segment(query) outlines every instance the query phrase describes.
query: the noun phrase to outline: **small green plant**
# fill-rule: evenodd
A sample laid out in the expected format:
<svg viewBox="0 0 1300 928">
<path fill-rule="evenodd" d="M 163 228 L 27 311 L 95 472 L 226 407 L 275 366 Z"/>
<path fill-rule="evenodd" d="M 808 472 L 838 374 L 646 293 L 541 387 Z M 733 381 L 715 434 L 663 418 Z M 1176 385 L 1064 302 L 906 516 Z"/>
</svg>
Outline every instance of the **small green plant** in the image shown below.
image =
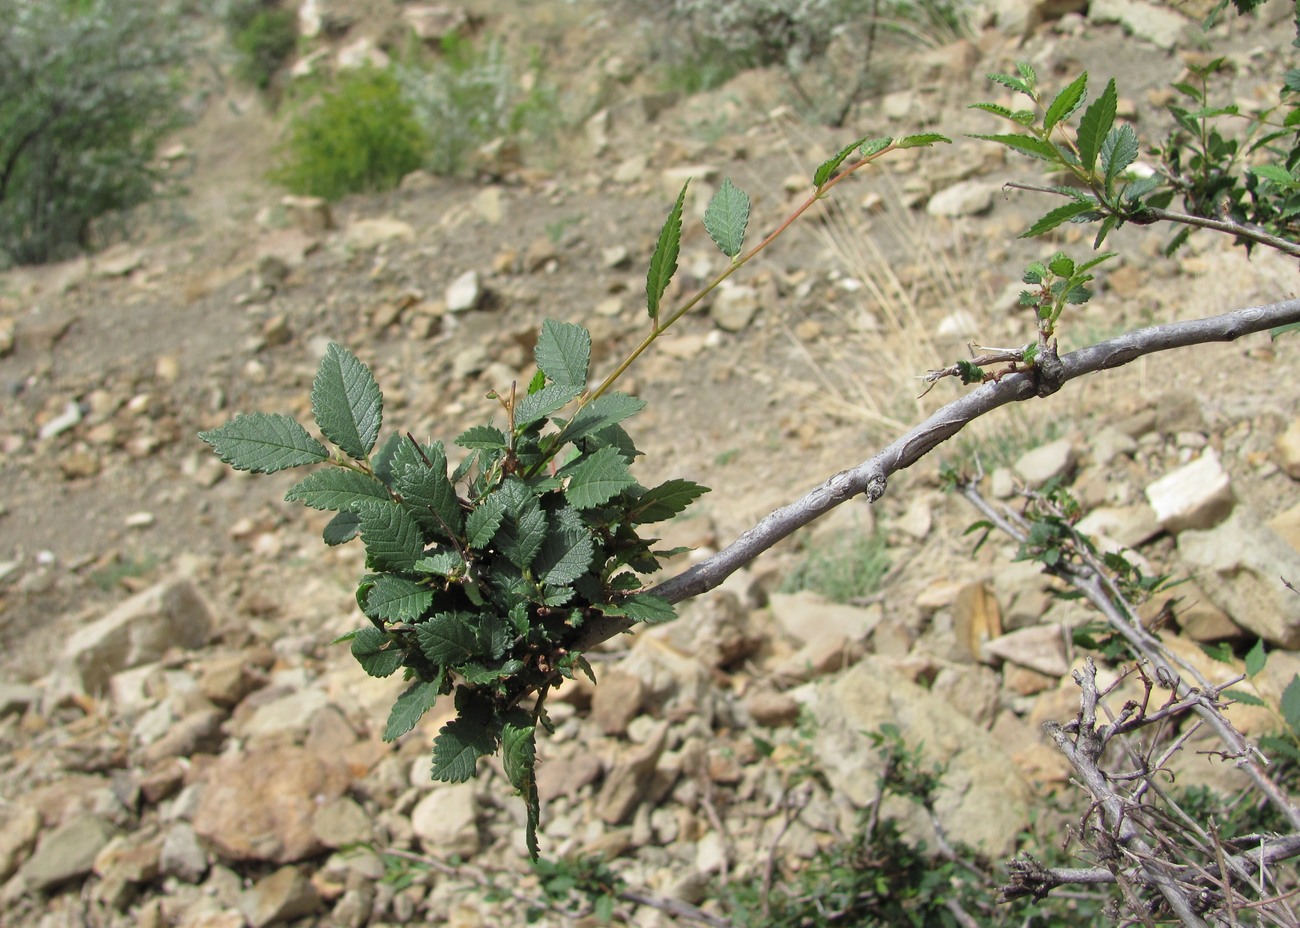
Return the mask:
<svg viewBox="0 0 1300 928">
<path fill-rule="evenodd" d="M 295 51 L 298 39 L 297 15 L 294 11 L 259 3 L 235 8 L 228 17 L 227 24 L 233 46 L 239 54 L 238 77 L 264 91 L 269 87 L 273 78 Z"/>
<path fill-rule="evenodd" d="M 431 141 L 403 96 L 398 80 L 390 71 L 365 68 L 341 74 L 335 88 L 326 91 L 318 102 L 293 117 L 284 146 L 281 163 L 271 172 L 272 179 L 295 193 L 335 200 L 348 194 L 379 191 L 394 188 L 404 175 L 422 166 Z"/>
<path fill-rule="evenodd" d="M 535 784 L 536 733 L 548 725 L 544 699 L 552 686 L 590 668 L 581 652 L 595 627 L 619 629 L 674 618 L 672 604 L 645 589 L 643 577 L 678 550 L 660 551 L 638 529 L 674 518 L 707 489 L 681 478 L 643 488 L 629 470 L 638 452 L 622 424 L 645 404 L 611 388 L 635 360 L 714 288 L 748 262 L 847 176 L 894 149 L 931 145 L 943 137 L 923 134 L 900 139 L 858 139 L 816 168 L 809 199 L 760 243 L 744 252 L 750 197 L 725 179 L 706 207 L 703 226 L 731 263 L 704 288 L 669 312 L 662 303 L 679 261 L 686 182 L 660 231 L 645 280 L 650 332 L 598 386 L 588 387 L 592 337 L 581 325 L 547 320 L 534 348 L 537 372 L 527 385 L 490 394 L 503 418 L 468 429 L 454 440 L 468 455 L 451 471 L 445 445 L 396 432 L 380 443 L 384 396 L 367 366 L 339 345 L 331 344 L 318 369 L 311 393 L 313 420 L 333 451 L 291 417 L 259 413 L 244 415 L 199 436 L 235 469 L 264 473 L 326 463 L 292 487 L 285 498 L 335 514 L 323 532 L 327 546 L 361 539 L 367 563 L 355 597 L 368 624 L 342 638 L 367 673 L 384 678 L 401 670 L 409 685 L 394 703 L 383 736 L 390 741 L 410 731 L 439 697 L 453 695 L 457 715 L 435 738 L 431 775 L 437 780 L 460 782 L 475 776 L 478 758 L 500 750 L 507 778 L 526 802 L 528 851 L 536 859 L 540 805 Z"/>
<path fill-rule="evenodd" d="M 89 0 L 79 3 L 0 3 L 0 265 L 38 263 L 65 258 L 96 243 L 95 224 L 151 200 L 165 182 L 153 159 L 159 142 L 184 121 L 182 70 L 192 51 L 192 37 L 173 3 L 144 5 L 126 0 Z"/>
<path fill-rule="evenodd" d="M 420 124 L 424 126 L 431 140 L 425 166 L 436 175 L 454 175 L 465 171 L 470 155 L 483 144 L 499 139 L 525 135 L 535 139 L 548 133 L 555 124 L 557 107 L 552 90 L 540 79 L 540 65 L 535 56 L 532 62 L 533 87 L 526 93 L 520 89 L 520 76 L 509 62 L 502 42 L 493 38 L 480 45 L 454 32 L 442 41 L 440 57 L 429 68 L 406 66 L 398 71 L 404 94 Z"/>
<path fill-rule="evenodd" d="M 848 603 L 862 600 L 876 593 L 890 566 L 886 541 L 882 533 L 852 535 L 810 550 L 801 564 L 787 577 L 782 586 L 784 592 L 793 592 L 808 589 L 819 593 L 834 601 Z"/>
</svg>

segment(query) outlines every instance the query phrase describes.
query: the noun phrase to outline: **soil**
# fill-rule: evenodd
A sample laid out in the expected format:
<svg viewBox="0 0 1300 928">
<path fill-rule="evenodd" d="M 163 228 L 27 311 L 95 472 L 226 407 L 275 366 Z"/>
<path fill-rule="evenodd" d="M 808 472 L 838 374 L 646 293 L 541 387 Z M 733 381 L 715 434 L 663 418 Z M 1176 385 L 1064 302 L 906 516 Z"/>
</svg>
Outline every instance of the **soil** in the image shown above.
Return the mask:
<svg viewBox="0 0 1300 928">
<path fill-rule="evenodd" d="M 1051 243 L 1013 239 L 1045 206 L 1043 197 L 1007 191 L 981 216 L 939 220 L 902 204 L 919 187 L 929 193 L 963 179 L 1041 181 L 1032 163 L 1006 158 L 962 133 L 1000 131 L 963 104 L 1002 95 L 978 76 L 1032 58 L 1046 85 L 1059 86 L 1086 66 L 1096 87 L 1113 74 L 1146 142 L 1163 133 L 1149 95 L 1183 73 L 1182 57 L 1138 45 L 1117 26 L 1086 25 L 1077 37 L 1044 30 L 1025 46 L 986 33 L 977 46 L 883 53 L 878 86 L 840 131 L 809 124 L 779 71 L 753 72 L 643 118 L 656 73 L 637 43 L 654 25 L 595 0 L 565 4 L 475 4 L 487 32 L 546 43 L 546 63 L 567 94 L 611 113 L 608 146 L 593 146 L 582 122 L 565 129 L 550 150 L 529 151 L 523 166 L 472 178 L 438 178 L 388 194 L 350 198 L 333 206 L 336 230 L 298 239 L 264 176 L 284 117 L 234 86 L 209 96 L 200 121 L 180 137 L 192 159 L 185 194 L 138 217 L 133 239 L 82 261 L 0 274 L 0 315 L 16 320 L 16 345 L 0 362 L 6 399 L 0 418 L 0 679 L 40 678 L 72 628 L 190 558 L 206 559 L 219 583 L 208 591 L 233 623 L 292 610 L 294 582 L 323 562 L 344 587 L 358 566 L 353 554 L 321 556 L 318 515 L 280 501 L 293 475 L 246 479 L 222 469 L 195 434 L 248 410 L 308 415 L 311 374 L 327 340 L 338 340 L 373 366 L 387 394 L 386 425 L 447 441 L 493 412 L 485 393 L 528 376 L 532 334 L 547 316 L 589 324 L 596 338 L 596 372 L 606 372 L 644 333 L 643 271 L 675 188 L 660 172 L 695 166 L 699 188 L 729 176 L 755 198 L 750 240 L 774 226 L 808 191 L 784 186 L 855 135 L 943 130 L 956 144 L 896 159 L 844 188 L 744 272 L 762 307 L 742 331 L 722 331 L 705 312 L 688 316 L 623 384 L 650 404 L 629 427 L 644 454 L 643 481 L 682 476 L 714 487 L 682 532 L 706 549 L 727 543 L 768 511 L 872 453 L 962 389 L 948 381 L 919 401 L 920 375 L 964 355 L 969 335 L 986 344 L 1019 344 L 1031 338 L 1031 322 L 1004 299 L 1026 262 L 1062 247 L 1087 254 L 1087 230 L 1071 229 Z M 1024 449 L 1052 431 L 1085 439 L 1102 424 L 1192 398 L 1201 429 L 1236 452 L 1229 465 L 1239 497 L 1268 511 L 1296 503 L 1300 490 L 1268 460 L 1273 437 L 1295 416 L 1297 342 L 1260 336 L 1134 364 L 982 424 L 975 435 L 987 452 L 1008 444 Z M 1062 347 L 1077 346 L 1137 324 L 1198 316 L 1295 295 L 1295 265 L 1258 251 L 1253 259 L 1204 233 L 1175 261 L 1158 256 L 1168 231 L 1123 229 L 1108 244 L 1128 257 L 1109 264 L 1096 301 L 1065 322 Z M 1214 44 L 1239 62 L 1230 95 L 1249 100 L 1291 36 L 1281 16 L 1220 26 Z M 936 530 L 906 551 L 910 569 L 888 595 L 902 597 L 970 558 L 959 529 L 973 517 L 951 499 L 938 505 Z M 684 235 L 680 294 L 724 264 L 696 221 Z M 444 288 L 463 271 L 477 270 L 489 297 L 483 307 L 458 317 L 438 311 Z M 894 481 L 880 507 L 887 523 L 935 480 L 937 457 Z M 363 250 L 348 245 L 348 231 L 367 218 L 395 218 L 411 225 L 412 237 Z M 261 286 L 269 253 L 296 250 L 287 277 L 269 292 Z M 890 123 L 881 106 L 888 93 L 911 94 L 910 118 Z M 39 432 L 74 402 L 82 421 L 48 438 Z M 796 538 L 770 557 L 773 568 L 793 563 Z M 630 65 L 627 83 L 606 80 L 615 57 Z M 625 245 L 630 261 L 613 265 L 602 250 Z M 485 362 L 466 375 L 464 360 L 481 345 Z M 502 207 L 494 218 L 484 194 L 496 190 Z M 615 173 L 639 155 L 648 167 Z M 529 268 L 529 247 L 549 257 Z M 978 60 L 958 74 L 951 61 Z"/>
</svg>

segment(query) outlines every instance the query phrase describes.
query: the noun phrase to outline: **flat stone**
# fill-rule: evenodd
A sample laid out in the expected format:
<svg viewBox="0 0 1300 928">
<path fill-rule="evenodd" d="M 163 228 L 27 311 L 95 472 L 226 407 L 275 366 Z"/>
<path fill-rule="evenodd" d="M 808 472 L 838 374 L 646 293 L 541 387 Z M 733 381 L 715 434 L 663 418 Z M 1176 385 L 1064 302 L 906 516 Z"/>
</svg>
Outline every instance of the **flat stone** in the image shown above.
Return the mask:
<svg viewBox="0 0 1300 928">
<path fill-rule="evenodd" d="M 1238 625 L 1275 646 L 1290 650 L 1300 649 L 1300 598 L 1283 585 L 1282 578 L 1300 578 L 1300 554 L 1247 510 L 1240 508 L 1214 528 L 1205 531 L 1187 530 L 1178 535 L 1178 552 L 1184 562 L 1196 569 L 1207 595 Z"/>
<path fill-rule="evenodd" d="M 937 792 L 934 813 L 944 829 L 947 840 L 972 846 L 997 859 L 1015 852 L 1017 833 L 1029 823 L 1030 789 L 1004 750 L 988 733 L 942 699 L 906 678 L 883 659 L 869 655 L 864 661 L 835 678 L 798 690 L 799 697 L 807 703 L 817 723 L 812 750 L 835 793 L 863 809 L 878 800 L 877 778 L 884 762 L 869 736 L 888 722 L 903 732 L 909 745 L 920 747 L 926 764 L 946 764 L 944 788 Z M 933 831 L 927 815 L 916 806 L 902 806 L 899 820 L 906 833 L 933 841 Z"/>
<path fill-rule="evenodd" d="M 239 906 L 251 928 L 266 928 L 304 916 L 312 914 L 322 908 L 323 902 L 313 884 L 297 867 L 285 866 L 259 881 L 253 887 L 242 894 Z"/>
<path fill-rule="evenodd" d="M 1235 498 L 1229 476 L 1220 463 L 1216 452 L 1208 447 L 1202 455 L 1189 463 L 1170 472 L 1147 486 L 1145 493 L 1159 523 L 1165 530 L 1175 534 L 1188 530 L 1206 530 L 1221 522 L 1233 509 Z"/>
<path fill-rule="evenodd" d="M 721 329 L 728 332 L 740 332 L 748 327 L 759 308 L 758 290 L 753 286 L 734 284 L 726 281 L 716 290 L 709 311 L 713 322 Z"/>
<path fill-rule="evenodd" d="M 171 726 L 162 737 L 147 746 L 140 757 L 146 765 L 152 766 L 169 757 L 189 756 L 196 753 L 218 753 L 224 740 L 221 728 L 227 714 L 220 709 L 208 708 L 192 712 Z"/>
<path fill-rule="evenodd" d="M 617 825 L 623 823 L 647 797 L 659 759 L 663 752 L 669 723 L 663 722 L 657 726 L 651 738 L 644 743 L 635 745 L 621 752 L 607 771 L 604 782 L 596 801 L 597 814 L 607 825 Z"/>
<path fill-rule="evenodd" d="M 626 733 L 628 725 L 641 711 L 646 693 L 646 686 L 639 676 L 616 670 L 600 674 L 600 681 L 593 694 L 591 720 L 607 735 L 622 735 Z"/>
<path fill-rule="evenodd" d="M 1295 551 L 1300 552 L 1300 503 L 1274 516 L 1267 521 L 1268 527 L 1291 546 Z M 3 715 L 3 698 L 0 698 L 0 715 Z M 4 688 L 0 686 L 0 694 Z"/>
<path fill-rule="evenodd" d="M 799 702 L 787 693 L 764 689 L 755 690 L 747 694 L 744 701 L 745 708 L 756 723 L 768 727 L 781 727 L 793 724 L 798 719 L 800 708 Z"/>
<path fill-rule="evenodd" d="M 15 805 L 10 807 L 8 816 L 0 827 L 0 882 L 8 879 L 28 856 L 34 845 L 42 825 L 40 813 L 36 809 L 22 805 Z"/>
<path fill-rule="evenodd" d="M 1055 625 L 1039 625 L 1016 630 L 984 643 L 984 651 L 986 655 L 1011 662 L 1049 676 L 1062 677 L 1070 670 L 1063 629 Z"/>
<path fill-rule="evenodd" d="M 344 233 L 344 245 L 356 251 L 368 251 L 393 242 L 414 242 L 415 232 L 411 225 L 403 221 L 385 217 L 381 218 L 356 220 L 350 224 Z"/>
<path fill-rule="evenodd" d="M 170 826 L 164 836 L 159 858 L 159 867 L 162 874 L 168 876 L 174 876 L 188 883 L 198 883 L 208 871 L 209 863 L 205 852 L 193 827 L 187 822 L 176 822 Z"/>
<path fill-rule="evenodd" d="M 1146 40 L 1165 50 L 1173 49 L 1191 24 L 1189 20 L 1167 7 L 1153 5 L 1142 0 L 1092 0 L 1088 7 L 1088 20 L 1097 23 L 1119 22 L 1135 37 Z"/>
<path fill-rule="evenodd" d="M 554 757 L 547 757 L 537 768 L 537 792 L 544 803 L 563 796 L 573 796 L 586 786 L 596 781 L 603 769 L 603 764 L 596 754 L 586 748 Z"/>
<path fill-rule="evenodd" d="M 79 628 L 70 635 L 64 647 L 63 657 L 87 693 L 103 693 L 111 676 L 121 670 L 158 660 L 171 648 L 199 649 L 207 642 L 213 623 L 211 608 L 188 580 L 166 580 L 125 601 L 102 618 Z"/>
<path fill-rule="evenodd" d="M 1082 533 L 1089 536 L 1102 535 L 1125 547 L 1136 547 L 1156 536 L 1161 530 L 1161 526 L 1152 507 L 1144 503 L 1123 507 L 1101 507 L 1092 510 L 1077 523 L 1076 528 Z"/>
<path fill-rule="evenodd" d="M 113 836 L 114 828 L 110 823 L 93 814 L 83 814 L 43 835 L 33 855 L 20 868 L 19 873 L 28 889 L 35 892 L 44 892 L 68 881 L 82 877 L 91 872 L 96 857 Z"/>
<path fill-rule="evenodd" d="M 325 847 L 334 848 L 363 843 L 372 840 L 373 828 L 371 816 L 353 799 L 345 796 L 320 805 L 313 818 L 313 829 L 316 836 Z"/>
<path fill-rule="evenodd" d="M 281 745 L 254 749 L 245 754 L 222 755 L 207 771 L 201 798 L 193 819 L 194 830 L 218 852 L 231 860 L 260 860 L 283 864 L 311 857 L 324 849 L 311 826 L 318 803 L 342 796 L 350 779 L 343 763 L 326 760 L 300 747 Z"/>
<path fill-rule="evenodd" d="M 305 688 L 258 706 L 252 713 L 235 726 L 235 733 L 250 740 L 286 735 L 297 737 L 306 733 L 315 714 L 329 704 L 329 698 L 321 689 Z"/>
<path fill-rule="evenodd" d="M 445 856 L 458 855 L 465 858 L 471 857 L 479 851 L 481 842 L 477 826 L 477 800 L 473 780 L 461 783 L 451 784 L 439 783 L 412 809 L 410 819 L 412 829 L 426 852 Z"/>
<path fill-rule="evenodd" d="M 471 269 L 463 273 L 453 280 L 446 290 L 445 299 L 447 310 L 454 313 L 466 312 L 477 308 L 482 299 L 483 293 L 477 272 Z"/>
<path fill-rule="evenodd" d="M 996 184 L 980 180 L 961 181 L 933 194 L 926 206 L 926 211 L 930 216 L 955 218 L 965 216 L 979 215 L 989 211 L 993 207 L 994 198 L 1000 187 Z"/>
<path fill-rule="evenodd" d="M 320 197 L 286 195 L 281 198 L 281 203 L 291 223 L 307 235 L 319 235 L 336 227 L 330 205 L 324 198 Z"/>
<path fill-rule="evenodd" d="M 773 593 L 769 600 L 770 611 L 780 628 L 792 639 L 802 644 L 827 636 L 838 636 L 849 640 L 865 642 L 883 618 L 883 610 L 875 607 L 860 607 L 838 604 L 813 591 L 805 590 L 792 594 Z"/>
<path fill-rule="evenodd" d="M 1051 479 L 1064 477 L 1072 471 L 1076 462 L 1076 455 L 1073 445 L 1068 439 L 1063 438 L 1041 446 L 1023 454 L 1013 465 L 1015 471 L 1031 489 L 1038 489 Z"/>
</svg>

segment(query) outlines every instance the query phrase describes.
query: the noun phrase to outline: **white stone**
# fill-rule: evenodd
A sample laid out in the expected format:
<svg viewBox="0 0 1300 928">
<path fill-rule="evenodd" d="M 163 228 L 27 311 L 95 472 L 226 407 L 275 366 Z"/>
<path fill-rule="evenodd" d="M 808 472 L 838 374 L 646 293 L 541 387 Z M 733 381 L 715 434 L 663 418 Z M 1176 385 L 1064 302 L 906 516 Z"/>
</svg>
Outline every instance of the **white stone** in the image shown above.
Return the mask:
<svg viewBox="0 0 1300 928">
<path fill-rule="evenodd" d="M 414 229 L 410 224 L 400 220 L 384 217 L 380 218 L 358 220 L 350 223 L 344 234 L 344 244 L 353 250 L 366 251 L 395 241 L 412 242 L 415 237 Z"/>
<path fill-rule="evenodd" d="M 954 218 L 977 215 L 987 212 L 992 208 L 995 194 L 999 189 L 998 185 L 986 181 L 970 180 L 959 182 L 935 193 L 930 199 L 926 207 L 926 211 L 930 216 Z"/>
<path fill-rule="evenodd" d="M 411 812 L 411 827 L 426 851 L 445 856 L 456 854 L 465 857 L 473 856 L 481 847 L 476 823 L 477 807 L 474 781 L 455 784 L 440 784 L 421 799 Z"/>
<path fill-rule="evenodd" d="M 1068 439 L 1062 438 L 1027 452 L 1015 462 L 1014 469 L 1030 488 L 1037 489 L 1052 479 L 1065 476 L 1073 469 L 1076 459 L 1074 448 Z"/>
<path fill-rule="evenodd" d="M 1200 457 L 1154 481 L 1146 487 L 1145 494 L 1161 526 L 1172 534 L 1191 529 L 1204 530 L 1216 525 L 1232 511 L 1235 500 L 1229 476 L 1220 464 L 1217 453 L 1209 447 Z"/>
<path fill-rule="evenodd" d="M 82 412 L 78 403 L 70 400 L 65 406 L 62 412 L 44 424 L 39 431 L 39 438 L 45 440 L 54 437 L 75 427 L 82 419 Z"/>
<path fill-rule="evenodd" d="M 794 594 L 772 594 L 769 601 L 771 613 L 785 633 L 801 645 L 826 636 L 840 636 L 851 641 L 866 641 L 882 618 L 880 610 L 837 604 L 814 592 L 805 590 Z"/>
<path fill-rule="evenodd" d="M 1062 676 L 1068 672 L 1069 668 L 1062 627 L 1054 625 L 1036 625 L 1013 631 L 985 643 L 983 649 L 989 655 L 1052 676 Z"/>
<path fill-rule="evenodd" d="M 759 307 L 758 292 L 754 287 L 724 282 L 716 291 L 710 310 L 711 317 L 716 325 L 725 331 L 736 332 L 744 330 L 750 323 Z"/>
<path fill-rule="evenodd" d="M 464 312 L 477 308 L 482 298 L 482 291 L 477 271 L 471 270 L 461 274 L 448 286 L 445 296 L 445 300 L 448 311 L 455 313 Z"/>
</svg>

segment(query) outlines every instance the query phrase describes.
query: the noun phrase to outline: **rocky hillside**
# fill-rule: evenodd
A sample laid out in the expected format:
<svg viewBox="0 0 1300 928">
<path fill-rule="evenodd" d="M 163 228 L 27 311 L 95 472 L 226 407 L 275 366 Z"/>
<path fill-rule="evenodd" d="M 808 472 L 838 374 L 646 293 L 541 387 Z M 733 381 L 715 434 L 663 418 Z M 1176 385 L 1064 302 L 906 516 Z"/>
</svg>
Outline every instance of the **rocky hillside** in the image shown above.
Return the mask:
<svg viewBox="0 0 1300 928">
<path fill-rule="evenodd" d="M 650 403 L 632 423 L 643 483 L 680 476 L 714 487 L 667 539 L 706 555 L 832 473 L 863 460 L 961 389 L 946 382 L 920 400 L 918 375 L 964 356 L 967 343 L 1022 344 L 1033 328 L 1015 303 L 1024 261 L 1091 242 L 1075 229 L 1049 244 L 1014 240 L 1043 204 L 1001 184 L 1038 175 L 962 133 L 996 131 L 964 104 L 999 96 L 980 76 L 1031 59 L 1047 81 L 1115 76 L 1143 138 L 1161 137 L 1155 107 L 1201 45 L 1193 22 L 1166 6 L 1101 3 L 1060 16 L 1057 5 L 994 3 L 955 44 L 883 48 L 875 82 L 839 131 L 810 123 L 781 69 L 752 70 L 697 96 L 665 91 L 649 39 L 661 25 L 619 3 L 518 4 L 488 0 L 463 4 L 475 29 L 541 52 L 569 120 L 547 151 L 485 151 L 472 179 L 413 174 L 393 193 L 326 204 L 281 196 L 262 177 L 283 117 L 232 83 L 177 142 L 193 170 L 185 198 L 142 219 L 135 239 L 78 262 L 0 274 L 0 643 L 0 924 L 22 926 L 516 925 L 539 892 L 524 851 L 522 812 L 494 761 L 463 786 L 429 781 L 429 742 L 450 713 L 440 706 L 394 745 L 379 738 L 400 681 L 367 678 L 335 638 L 360 622 L 352 589 L 364 566 L 355 547 L 323 548 L 321 515 L 281 501 L 291 476 L 248 478 L 224 468 L 194 436 L 244 410 L 308 415 L 313 369 L 329 340 L 347 345 L 377 371 L 390 425 L 446 441 L 491 414 L 484 394 L 530 378 L 537 325 L 552 316 L 589 326 L 601 374 L 641 337 L 645 266 L 668 204 L 692 176 L 695 218 L 725 175 L 754 195 L 753 229 L 772 229 L 805 194 L 813 166 L 855 135 L 938 130 L 958 144 L 897 155 L 844 190 L 653 350 L 624 386 Z M 1070 718 L 1078 707 L 1069 630 L 1089 616 L 997 537 L 977 551 L 964 530 L 977 514 L 939 489 L 937 454 L 871 506 L 854 501 L 681 610 L 678 622 L 611 643 L 594 656 L 600 684 L 567 687 L 550 713 L 557 731 L 540 743 L 544 854 L 602 853 L 629 883 L 659 897 L 703 905 L 720 882 L 754 879 L 772 856 L 791 869 L 851 830 L 858 811 L 874 800 L 879 759 L 867 734 L 890 722 L 949 770 L 935 811 L 947 837 L 1005 859 L 1049 791 L 1066 789 L 1066 764 L 1040 735 L 1042 721 Z M 1300 600 L 1277 588 L 1278 575 L 1300 580 L 1300 419 L 1296 415 L 1297 340 L 1259 337 L 1136 363 L 991 418 L 943 456 L 984 462 L 987 494 L 999 499 L 1062 477 L 1084 505 L 1093 536 L 1131 549 L 1154 571 L 1188 575 L 1163 636 L 1214 681 L 1234 671 L 1203 656 L 1197 642 L 1266 640 L 1275 649 L 1259 689 L 1273 701 L 1300 667 Z M 1062 324 L 1063 350 L 1145 323 L 1197 317 L 1295 294 L 1295 265 L 1203 235 L 1171 261 L 1164 230 L 1122 229 L 1096 299 Z M 316 62 L 375 54 L 440 19 L 424 5 L 305 2 L 303 24 L 324 20 Z M 1246 107 L 1266 104 L 1290 47 L 1290 9 L 1277 0 L 1258 17 L 1214 26 L 1211 43 L 1233 60 L 1230 93 Z M 886 563 L 881 581 L 838 602 L 788 582 L 829 561 L 856 583 L 871 557 Z M 724 265 L 695 221 L 683 237 L 681 290 Z M 1231 787 L 1230 771 L 1185 751 L 1180 778 Z M 621 902 L 618 917 L 644 927 L 677 923 L 664 909 Z M 1266 720 L 1239 706 L 1233 718 L 1255 732 Z"/>
</svg>

